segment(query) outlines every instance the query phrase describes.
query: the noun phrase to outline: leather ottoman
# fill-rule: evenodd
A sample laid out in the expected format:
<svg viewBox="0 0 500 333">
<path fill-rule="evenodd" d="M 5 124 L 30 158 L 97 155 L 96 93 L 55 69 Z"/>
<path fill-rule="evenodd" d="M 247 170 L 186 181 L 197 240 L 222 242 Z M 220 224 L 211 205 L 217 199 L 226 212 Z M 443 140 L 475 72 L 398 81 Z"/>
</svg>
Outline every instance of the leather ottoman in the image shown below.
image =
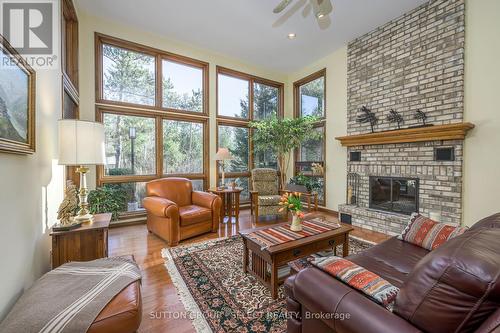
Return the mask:
<svg viewBox="0 0 500 333">
<path fill-rule="evenodd" d="M 142 317 L 142 301 L 140 285 L 140 281 L 135 281 L 125 288 L 108 303 L 99 314 L 87 331 L 89 333 L 132 333 L 137 331 L 140 325 Z M 133 256 L 123 256 L 126 258 L 134 260 Z"/>
<path fill-rule="evenodd" d="M 99 314 L 89 328 L 88 333 L 131 333 L 136 332 L 140 325 L 142 317 L 142 303 L 140 286 L 140 282 L 138 281 L 132 283 L 111 300 Z"/>
</svg>

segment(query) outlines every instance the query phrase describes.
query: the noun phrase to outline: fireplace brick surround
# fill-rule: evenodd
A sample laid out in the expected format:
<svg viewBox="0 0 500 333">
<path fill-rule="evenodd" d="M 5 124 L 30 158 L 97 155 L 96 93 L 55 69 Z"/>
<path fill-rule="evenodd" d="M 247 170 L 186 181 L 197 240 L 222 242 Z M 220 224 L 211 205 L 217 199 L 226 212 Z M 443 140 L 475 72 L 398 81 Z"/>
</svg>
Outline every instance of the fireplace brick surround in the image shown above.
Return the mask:
<svg viewBox="0 0 500 333">
<path fill-rule="evenodd" d="M 378 116 L 379 121 L 375 128 L 376 132 L 395 129 L 396 124 L 391 124 L 385 119 L 390 110 L 394 109 L 404 117 L 402 128 L 414 127 L 420 123 L 412 117 L 417 108 L 428 114 L 428 123 L 436 125 L 463 122 L 465 9 L 464 0 L 435 0 L 418 7 L 402 16 L 348 43 L 348 107 L 347 134 L 353 135 L 370 133 L 370 125 L 355 122 L 360 108 L 364 104 Z M 361 161 L 347 161 L 347 171 L 360 174 L 360 187 L 356 205 L 340 205 L 339 212 L 351 215 L 353 224 L 392 235 L 399 234 L 406 224 L 409 216 L 369 209 L 369 176 L 382 176 L 418 178 L 420 183 L 419 200 L 420 212 L 429 216 L 433 212 L 441 215 L 441 222 L 461 224 L 462 207 L 463 140 L 449 140 L 348 147 L 347 153 L 361 151 Z M 447 162 L 434 161 L 434 151 L 435 147 L 454 147 L 454 160 Z"/>
</svg>

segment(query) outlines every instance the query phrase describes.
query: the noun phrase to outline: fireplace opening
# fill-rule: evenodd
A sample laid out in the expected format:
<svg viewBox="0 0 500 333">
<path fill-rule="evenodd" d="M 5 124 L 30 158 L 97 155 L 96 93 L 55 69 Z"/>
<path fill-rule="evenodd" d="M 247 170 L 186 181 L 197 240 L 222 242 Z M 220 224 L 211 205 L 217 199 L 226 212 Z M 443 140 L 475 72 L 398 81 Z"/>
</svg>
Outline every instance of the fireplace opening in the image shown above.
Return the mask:
<svg viewBox="0 0 500 333">
<path fill-rule="evenodd" d="M 370 176 L 369 181 L 369 186 L 370 190 L 369 195 L 369 208 L 403 214 L 410 215 L 414 212 L 418 212 L 418 204 L 419 180 L 415 178 L 389 177 Z"/>
</svg>

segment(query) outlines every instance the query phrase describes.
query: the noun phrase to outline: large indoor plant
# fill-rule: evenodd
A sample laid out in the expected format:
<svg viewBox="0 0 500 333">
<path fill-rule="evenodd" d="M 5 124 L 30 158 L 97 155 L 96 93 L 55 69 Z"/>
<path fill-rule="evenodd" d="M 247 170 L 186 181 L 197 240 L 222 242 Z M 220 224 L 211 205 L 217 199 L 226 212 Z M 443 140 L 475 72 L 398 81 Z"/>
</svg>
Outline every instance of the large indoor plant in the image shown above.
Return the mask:
<svg viewBox="0 0 500 333">
<path fill-rule="evenodd" d="M 105 213 L 112 213 L 112 219 L 114 220 L 118 219 L 118 216 L 120 212 L 126 211 L 127 207 L 127 193 L 124 189 L 115 187 L 110 187 L 108 183 L 106 186 L 100 187 L 94 190 L 90 191 L 88 196 L 89 204 L 89 209 L 92 214 Z"/>
<path fill-rule="evenodd" d="M 318 139 L 322 134 L 314 130 L 314 125 L 318 118 L 310 116 L 295 118 L 285 118 L 283 119 L 274 117 L 266 120 L 250 122 L 250 127 L 254 129 L 253 140 L 253 146 L 256 151 L 271 152 L 276 156 L 280 173 L 281 186 L 285 187 L 291 157 L 293 150 L 299 147 L 301 143 L 307 140 Z"/>
</svg>

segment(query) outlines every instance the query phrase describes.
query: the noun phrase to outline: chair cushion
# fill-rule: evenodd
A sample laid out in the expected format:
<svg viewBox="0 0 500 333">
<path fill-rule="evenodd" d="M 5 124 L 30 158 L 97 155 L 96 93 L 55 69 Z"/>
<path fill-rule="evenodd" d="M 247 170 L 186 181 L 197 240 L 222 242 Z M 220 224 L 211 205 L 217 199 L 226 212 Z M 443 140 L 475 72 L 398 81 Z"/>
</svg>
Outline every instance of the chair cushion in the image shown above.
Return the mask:
<svg viewBox="0 0 500 333">
<path fill-rule="evenodd" d="M 256 191 L 261 195 L 275 195 L 279 194 L 278 191 L 278 177 L 276 169 L 264 168 L 258 168 L 251 171 L 252 179 L 252 189 Z"/>
<path fill-rule="evenodd" d="M 194 205 L 184 206 L 179 208 L 180 224 L 182 226 L 187 226 L 207 221 L 211 220 L 212 216 L 212 213 L 210 209 Z"/>
<path fill-rule="evenodd" d="M 261 206 L 276 206 L 279 204 L 281 196 L 279 195 L 264 195 L 258 197 L 258 205 Z"/>
<path fill-rule="evenodd" d="M 440 246 L 450 239 L 451 239 L 464 233 L 468 229 L 464 227 L 448 225 L 443 223 L 440 223 L 414 212 L 411 217 L 408 225 L 398 238 L 401 240 L 411 243 L 429 250 L 433 250 Z"/>
</svg>

